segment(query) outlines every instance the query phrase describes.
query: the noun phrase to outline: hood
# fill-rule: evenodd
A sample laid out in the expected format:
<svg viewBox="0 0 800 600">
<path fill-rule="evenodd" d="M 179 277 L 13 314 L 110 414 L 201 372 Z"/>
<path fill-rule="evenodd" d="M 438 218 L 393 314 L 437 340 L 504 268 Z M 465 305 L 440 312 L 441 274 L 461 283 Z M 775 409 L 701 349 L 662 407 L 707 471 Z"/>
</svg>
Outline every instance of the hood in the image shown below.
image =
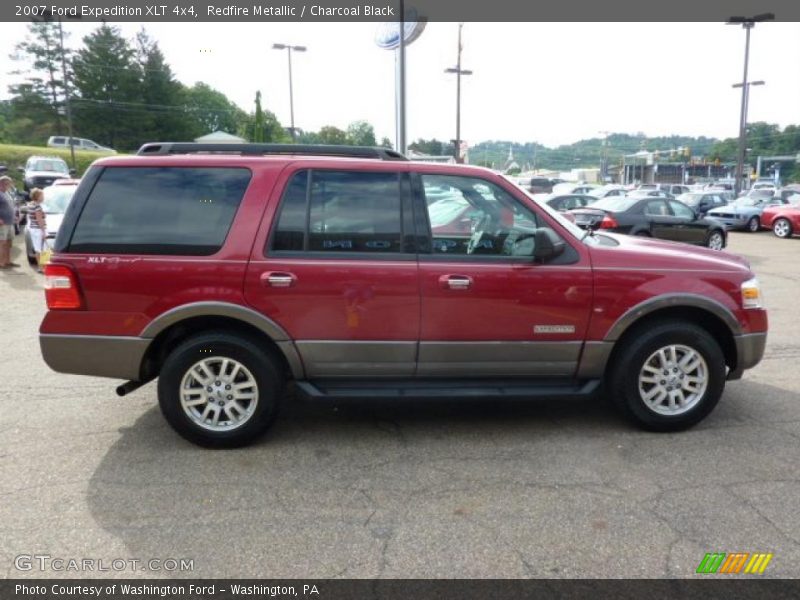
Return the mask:
<svg viewBox="0 0 800 600">
<path fill-rule="evenodd" d="M 58 172 L 50 171 L 37 171 L 29 170 L 24 172 L 24 178 L 29 179 L 36 177 L 57 179 L 70 178 L 71 175 Z"/>
<path fill-rule="evenodd" d="M 615 247 L 603 246 L 591 247 L 594 266 L 626 268 L 634 265 L 640 269 L 701 270 L 711 273 L 715 271 L 740 271 L 748 274 L 751 265 L 744 257 L 724 251 L 718 251 L 698 246 L 644 237 L 601 232 L 597 234 L 611 238 L 618 243 Z"/>
</svg>

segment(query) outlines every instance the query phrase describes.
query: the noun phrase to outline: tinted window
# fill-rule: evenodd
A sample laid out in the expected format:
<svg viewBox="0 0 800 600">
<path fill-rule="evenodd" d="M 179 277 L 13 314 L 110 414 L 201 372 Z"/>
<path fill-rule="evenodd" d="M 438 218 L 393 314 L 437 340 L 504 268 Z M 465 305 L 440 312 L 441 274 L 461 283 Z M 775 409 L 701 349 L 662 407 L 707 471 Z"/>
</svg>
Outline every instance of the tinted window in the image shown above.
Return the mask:
<svg viewBox="0 0 800 600">
<path fill-rule="evenodd" d="M 290 182 L 282 198 L 279 220 L 273 235 L 272 249 L 278 251 L 361 252 L 378 253 L 401 252 L 401 203 L 399 174 L 333 171 L 304 171 L 296 174 Z"/>
<path fill-rule="evenodd" d="M 53 139 L 53 143 L 58 144 L 65 144 L 65 138 L 61 137 L 56 137 L 54 138 Z"/>
<path fill-rule="evenodd" d="M 251 177 L 250 170 L 242 168 L 194 168 L 160 167 L 135 168 L 111 167 L 104 170 L 87 200 L 79 219 L 69 246 L 69 251 L 82 252 L 209 255 L 218 251 L 224 242 L 231 224 Z"/>
<path fill-rule="evenodd" d="M 695 216 L 692 210 L 688 207 L 680 202 L 676 201 L 670 201 L 670 206 L 675 216 L 677 217 L 689 219 L 694 219 Z"/>
<path fill-rule="evenodd" d="M 646 203 L 644 211 L 644 214 L 651 216 L 669 216 L 669 211 L 667 206 L 665 202 L 661 200 L 654 200 Z"/>
</svg>

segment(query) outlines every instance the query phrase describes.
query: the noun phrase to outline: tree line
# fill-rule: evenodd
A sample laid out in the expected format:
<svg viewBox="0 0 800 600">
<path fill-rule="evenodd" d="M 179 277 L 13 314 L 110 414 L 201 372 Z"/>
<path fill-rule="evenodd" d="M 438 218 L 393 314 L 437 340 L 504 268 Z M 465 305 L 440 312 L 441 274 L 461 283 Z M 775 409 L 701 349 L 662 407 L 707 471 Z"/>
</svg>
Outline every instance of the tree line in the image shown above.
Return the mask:
<svg viewBox="0 0 800 600">
<path fill-rule="evenodd" d="M 271 111 L 262 106 L 262 93 L 257 91 L 251 112 L 245 111 L 223 93 L 202 82 L 186 85 L 177 80 L 157 42 L 143 29 L 132 39 L 125 38 L 116 27 L 103 24 L 82 39 L 82 47 L 73 51 L 60 43 L 58 24 L 51 22 L 30 23 L 27 38 L 18 44 L 12 57 L 19 67 L 13 74 L 24 76 L 21 82 L 9 86 L 11 98 L 0 103 L 0 142 L 42 146 L 51 135 L 67 135 L 65 91 L 68 87 L 74 136 L 86 138 L 121 151 L 132 151 L 148 141 L 187 141 L 218 130 L 234 134 L 253 142 L 291 143 L 292 136 Z M 306 143 L 377 145 L 372 124 L 358 120 L 344 130 L 329 125 L 316 132 L 297 131 L 298 141 Z M 68 85 L 65 87 L 62 64 L 66 65 Z M 380 142 L 391 147 L 391 142 L 385 138 Z"/>
</svg>

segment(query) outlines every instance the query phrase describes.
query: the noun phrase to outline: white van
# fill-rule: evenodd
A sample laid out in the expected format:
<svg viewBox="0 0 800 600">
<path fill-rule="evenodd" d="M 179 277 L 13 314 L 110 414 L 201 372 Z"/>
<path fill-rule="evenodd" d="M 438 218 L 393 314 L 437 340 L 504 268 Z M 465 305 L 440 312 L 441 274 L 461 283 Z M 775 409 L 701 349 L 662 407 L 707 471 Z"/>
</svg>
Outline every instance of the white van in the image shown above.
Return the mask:
<svg viewBox="0 0 800 600">
<path fill-rule="evenodd" d="M 116 153 L 116 151 L 108 147 L 102 146 L 91 140 L 82 138 L 71 137 L 75 150 L 82 150 L 98 152 Z M 47 146 L 49 147 L 66 149 L 70 147 L 68 141 L 70 138 L 67 136 L 52 136 L 48 139 Z"/>
</svg>

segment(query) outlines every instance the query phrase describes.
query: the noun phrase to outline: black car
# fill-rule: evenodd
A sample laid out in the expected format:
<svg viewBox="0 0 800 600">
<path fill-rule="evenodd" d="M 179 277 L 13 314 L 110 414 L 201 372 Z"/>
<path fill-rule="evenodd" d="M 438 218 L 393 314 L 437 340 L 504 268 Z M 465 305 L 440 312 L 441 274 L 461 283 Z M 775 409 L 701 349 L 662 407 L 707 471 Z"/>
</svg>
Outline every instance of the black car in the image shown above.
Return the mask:
<svg viewBox="0 0 800 600">
<path fill-rule="evenodd" d="M 565 212 L 570 210 L 584 207 L 592 204 L 599 199 L 594 196 L 582 194 L 565 194 L 563 195 L 555 195 L 543 200 L 552 208 L 560 212 Z"/>
<path fill-rule="evenodd" d="M 726 233 L 724 225 L 714 219 L 702 217 L 686 205 L 674 199 L 650 197 L 636 197 L 627 196 L 600 199 L 589 207 L 570 211 L 577 225 L 583 228 L 602 229 L 618 233 L 644 236 L 705 246 L 717 250 L 722 250 L 726 244 Z"/>
<path fill-rule="evenodd" d="M 709 210 L 727 205 L 729 203 L 719 192 L 691 192 L 680 195 L 677 199 L 691 208 L 704 217 Z"/>
</svg>

